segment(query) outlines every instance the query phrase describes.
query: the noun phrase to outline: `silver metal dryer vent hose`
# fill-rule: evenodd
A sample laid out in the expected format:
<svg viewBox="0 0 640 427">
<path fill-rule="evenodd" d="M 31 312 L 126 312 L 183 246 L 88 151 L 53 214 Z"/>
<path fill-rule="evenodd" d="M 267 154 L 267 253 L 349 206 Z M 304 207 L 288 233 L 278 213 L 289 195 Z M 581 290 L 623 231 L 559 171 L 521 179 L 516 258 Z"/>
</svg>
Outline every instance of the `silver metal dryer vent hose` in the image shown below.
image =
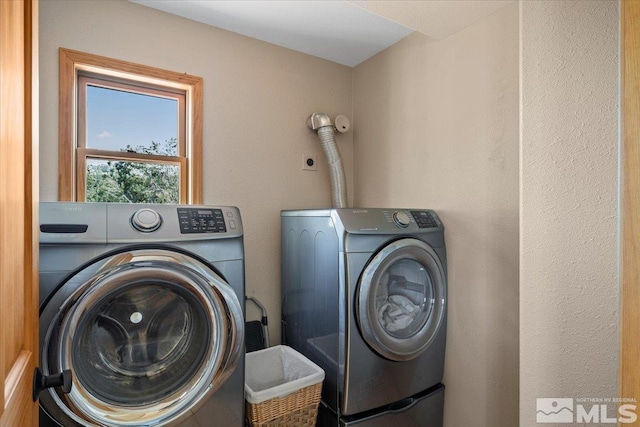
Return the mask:
<svg viewBox="0 0 640 427">
<path fill-rule="evenodd" d="M 329 116 L 323 113 L 313 113 L 309 118 L 307 122 L 309 128 L 317 132 L 319 138 L 324 152 L 328 162 L 331 182 L 332 202 L 334 208 L 344 208 L 348 207 L 347 197 L 346 182 L 342 161 L 336 144 L 334 132 L 334 127 Z"/>
</svg>

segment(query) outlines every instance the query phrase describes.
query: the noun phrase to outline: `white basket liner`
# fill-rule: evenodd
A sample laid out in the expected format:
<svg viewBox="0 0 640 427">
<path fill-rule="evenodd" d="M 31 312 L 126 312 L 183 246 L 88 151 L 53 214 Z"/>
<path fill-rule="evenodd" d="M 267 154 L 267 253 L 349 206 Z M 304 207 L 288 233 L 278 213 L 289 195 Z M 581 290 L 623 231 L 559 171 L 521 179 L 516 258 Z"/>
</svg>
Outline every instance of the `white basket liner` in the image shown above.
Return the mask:
<svg viewBox="0 0 640 427">
<path fill-rule="evenodd" d="M 314 385 L 323 381 L 325 374 L 321 368 L 301 354 L 288 346 L 279 345 L 262 350 L 247 353 L 245 361 L 245 399 L 252 404 L 257 404 L 278 397 L 283 397 L 309 386 Z"/>
</svg>

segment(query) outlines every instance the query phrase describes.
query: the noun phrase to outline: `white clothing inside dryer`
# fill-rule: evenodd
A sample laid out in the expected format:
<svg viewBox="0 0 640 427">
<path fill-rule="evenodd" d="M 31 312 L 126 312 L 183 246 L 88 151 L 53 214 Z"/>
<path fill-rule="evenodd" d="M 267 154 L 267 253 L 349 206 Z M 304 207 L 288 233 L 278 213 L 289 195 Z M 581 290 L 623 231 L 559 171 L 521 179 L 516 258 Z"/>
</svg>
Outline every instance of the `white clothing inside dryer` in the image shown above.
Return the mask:
<svg viewBox="0 0 640 427">
<path fill-rule="evenodd" d="M 387 302 L 381 305 L 378 311 L 378 320 L 387 332 L 394 332 L 402 330 L 408 327 L 415 319 L 419 315 L 421 310 L 419 306 L 412 303 L 411 300 L 401 295 L 392 295 L 387 298 Z"/>
</svg>

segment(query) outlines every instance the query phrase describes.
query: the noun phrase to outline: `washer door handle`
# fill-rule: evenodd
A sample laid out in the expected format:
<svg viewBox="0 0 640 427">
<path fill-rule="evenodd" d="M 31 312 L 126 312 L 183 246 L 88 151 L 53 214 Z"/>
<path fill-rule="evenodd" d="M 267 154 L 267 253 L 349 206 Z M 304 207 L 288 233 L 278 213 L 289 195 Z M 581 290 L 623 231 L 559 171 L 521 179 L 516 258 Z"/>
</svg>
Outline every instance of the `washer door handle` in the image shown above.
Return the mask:
<svg viewBox="0 0 640 427">
<path fill-rule="evenodd" d="M 32 397 L 34 402 L 37 400 L 41 392 L 45 389 L 53 387 L 62 387 L 62 392 L 66 394 L 71 392 L 73 375 L 71 370 L 65 370 L 60 373 L 45 376 L 39 367 L 36 367 L 34 371 L 33 389 L 33 393 Z"/>
</svg>

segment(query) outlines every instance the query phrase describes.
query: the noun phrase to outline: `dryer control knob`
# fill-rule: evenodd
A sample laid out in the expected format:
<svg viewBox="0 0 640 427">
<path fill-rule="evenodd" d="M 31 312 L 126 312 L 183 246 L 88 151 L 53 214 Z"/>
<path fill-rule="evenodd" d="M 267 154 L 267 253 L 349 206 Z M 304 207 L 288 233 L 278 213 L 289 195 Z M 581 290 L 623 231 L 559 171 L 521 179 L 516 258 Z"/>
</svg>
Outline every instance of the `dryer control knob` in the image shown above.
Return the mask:
<svg viewBox="0 0 640 427">
<path fill-rule="evenodd" d="M 131 219 L 131 223 L 134 228 L 142 232 L 152 232 L 156 230 L 161 226 L 162 222 L 162 218 L 159 213 L 151 209 L 147 208 L 143 208 L 135 212 Z"/>
<path fill-rule="evenodd" d="M 397 211 L 393 213 L 393 219 L 396 224 L 400 227 L 404 228 L 408 227 L 410 223 L 410 219 L 409 215 L 405 212 L 401 211 Z"/>
</svg>

